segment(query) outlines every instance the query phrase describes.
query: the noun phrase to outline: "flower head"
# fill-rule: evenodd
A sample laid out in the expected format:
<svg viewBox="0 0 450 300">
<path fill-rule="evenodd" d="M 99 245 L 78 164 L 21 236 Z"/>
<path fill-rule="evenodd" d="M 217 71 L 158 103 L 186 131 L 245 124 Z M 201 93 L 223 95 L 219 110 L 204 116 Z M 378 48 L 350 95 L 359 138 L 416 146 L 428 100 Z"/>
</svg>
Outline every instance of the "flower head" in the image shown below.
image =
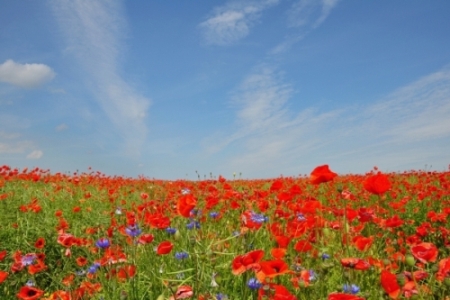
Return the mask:
<svg viewBox="0 0 450 300">
<path fill-rule="evenodd" d="M 250 289 L 255 290 L 259 289 L 262 285 L 262 283 L 255 278 L 250 278 L 247 283 L 247 285 Z"/>
<path fill-rule="evenodd" d="M 125 233 L 129 236 L 132 237 L 136 237 L 142 233 L 142 230 L 135 224 L 136 225 L 129 226 L 125 229 Z"/>
<path fill-rule="evenodd" d="M 355 294 L 359 293 L 360 289 L 357 285 L 353 284 L 349 285 L 351 284 L 344 284 L 343 287 L 343 291 L 346 293 Z"/>
<path fill-rule="evenodd" d="M 98 248 L 105 249 L 107 249 L 110 245 L 110 241 L 106 238 L 101 238 L 97 240 L 95 244 Z"/>
</svg>

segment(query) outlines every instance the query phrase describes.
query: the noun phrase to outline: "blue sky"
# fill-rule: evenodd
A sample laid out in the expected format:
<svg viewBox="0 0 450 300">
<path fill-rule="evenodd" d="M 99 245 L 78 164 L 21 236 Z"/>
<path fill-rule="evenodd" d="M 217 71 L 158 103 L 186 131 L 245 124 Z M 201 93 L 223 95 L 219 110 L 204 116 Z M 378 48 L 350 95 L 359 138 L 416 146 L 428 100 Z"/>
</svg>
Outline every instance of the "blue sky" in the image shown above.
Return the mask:
<svg viewBox="0 0 450 300">
<path fill-rule="evenodd" d="M 5 0 L 0 11 L 0 163 L 20 168 L 38 167 L 57 172 L 88 171 L 88 166 L 109 175 L 139 176 L 163 179 L 194 179 L 222 175 L 226 177 L 261 178 L 307 174 L 317 165 L 328 164 L 336 173 L 364 173 L 377 166 L 384 172 L 425 169 L 446 170 L 450 162 L 450 8 L 450 1 L 263 0 L 253 1 L 128 1 L 74 0 L 24 1 Z"/>
</svg>

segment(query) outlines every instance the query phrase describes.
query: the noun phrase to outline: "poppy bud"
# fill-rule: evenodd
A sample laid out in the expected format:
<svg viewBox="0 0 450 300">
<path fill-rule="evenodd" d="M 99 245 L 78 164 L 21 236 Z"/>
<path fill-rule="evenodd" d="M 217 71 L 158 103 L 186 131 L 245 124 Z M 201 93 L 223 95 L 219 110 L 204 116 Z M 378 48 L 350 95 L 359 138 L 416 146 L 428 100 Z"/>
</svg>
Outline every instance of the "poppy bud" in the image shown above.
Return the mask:
<svg viewBox="0 0 450 300">
<path fill-rule="evenodd" d="M 181 236 L 181 232 L 180 234 L 179 230 L 176 230 L 175 234 L 174 235 L 175 240 L 180 240 Z"/>
<path fill-rule="evenodd" d="M 416 262 L 414 257 L 411 255 L 406 255 L 405 258 L 405 263 L 409 266 L 411 267 L 415 265 Z"/>
</svg>

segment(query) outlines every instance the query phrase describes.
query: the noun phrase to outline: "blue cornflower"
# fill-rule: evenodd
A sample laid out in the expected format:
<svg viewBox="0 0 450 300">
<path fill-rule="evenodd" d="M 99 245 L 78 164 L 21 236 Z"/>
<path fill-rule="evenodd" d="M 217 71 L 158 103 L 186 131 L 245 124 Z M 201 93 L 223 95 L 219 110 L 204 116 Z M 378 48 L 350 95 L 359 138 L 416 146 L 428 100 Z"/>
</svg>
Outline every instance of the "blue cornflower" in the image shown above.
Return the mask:
<svg viewBox="0 0 450 300">
<path fill-rule="evenodd" d="M 32 265 L 37 258 L 37 255 L 33 253 L 29 253 L 31 254 L 27 254 L 21 257 L 21 262 L 22 266 L 27 266 Z"/>
<path fill-rule="evenodd" d="M 306 221 L 306 218 L 304 214 L 302 213 L 297 213 L 297 220 L 300 221 Z"/>
<path fill-rule="evenodd" d="M 100 268 L 101 264 L 97 262 L 96 262 L 90 266 L 87 271 L 89 274 L 93 274 L 97 272 L 96 271 Z"/>
<path fill-rule="evenodd" d="M 198 221 L 192 220 L 191 222 L 186 225 L 187 229 L 199 229 L 200 227 L 200 223 Z"/>
<path fill-rule="evenodd" d="M 324 252 L 321 256 L 322 260 L 325 260 L 330 258 L 331 256 L 329 254 L 325 253 Z"/>
<path fill-rule="evenodd" d="M 349 285 L 348 284 L 344 284 L 343 287 L 343 291 L 346 293 L 355 294 L 359 293 L 360 289 L 357 285 L 353 284 Z"/>
<path fill-rule="evenodd" d="M 177 229 L 175 228 L 167 227 L 165 230 L 167 233 L 171 235 L 176 233 L 177 231 Z"/>
<path fill-rule="evenodd" d="M 101 238 L 97 240 L 95 244 L 98 248 L 105 249 L 109 247 L 110 245 L 110 241 L 106 238 Z"/>
<path fill-rule="evenodd" d="M 210 214 L 209 214 L 211 218 L 215 219 L 216 218 L 220 215 L 219 214 L 218 212 L 210 212 Z"/>
<path fill-rule="evenodd" d="M 126 234 L 131 237 L 135 237 L 141 234 L 142 232 L 142 230 L 135 224 L 136 225 L 128 226 L 125 230 Z"/>
<path fill-rule="evenodd" d="M 227 295 L 226 295 L 222 293 L 218 293 L 217 295 L 216 293 L 216 298 L 217 300 L 221 300 L 228 299 Z"/>
<path fill-rule="evenodd" d="M 181 260 L 185 259 L 189 257 L 189 254 L 186 252 L 177 252 L 175 253 L 175 257 L 177 260 Z"/>
<path fill-rule="evenodd" d="M 247 283 L 247 285 L 250 289 L 255 290 L 259 289 L 262 285 L 262 283 L 255 278 L 250 278 Z"/>
<path fill-rule="evenodd" d="M 311 270 L 307 271 L 309 272 L 309 277 L 310 281 L 313 281 L 317 279 L 317 273 L 313 270 Z"/>
<path fill-rule="evenodd" d="M 268 221 L 268 217 L 263 215 L 264 214 L 258 214 L 254 212 L 252 212 L 250 217 L 253 222 L 258 223 L 260 224 Z"/>
</svg>

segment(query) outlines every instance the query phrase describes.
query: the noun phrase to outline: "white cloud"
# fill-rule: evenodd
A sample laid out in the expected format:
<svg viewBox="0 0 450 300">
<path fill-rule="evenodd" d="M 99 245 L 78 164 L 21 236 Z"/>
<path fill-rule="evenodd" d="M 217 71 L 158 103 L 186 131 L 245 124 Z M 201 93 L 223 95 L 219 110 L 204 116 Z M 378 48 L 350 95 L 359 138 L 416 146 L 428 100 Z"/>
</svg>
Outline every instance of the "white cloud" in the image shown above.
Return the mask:
<svg viewBox="0 0 450 300">
<path fill-rule="evenodd" d="M 275 55 L 283 53 L 289 50 L 292 46 L 300 41 L 312 31 L 320 26 L 327 18 L 331 12 L 339 2 L 339 0 L 302 0 L 294 2 L 287 13 L 288 19 L 288 26 L 296 30 L 296 32 L 287 36 L 284 40 L 268 52 L 271 54 L 275 54 Z"/>
<path fill-rule="evenodd" d="M 286 175 L 295 175 L 310 169 L 319 164 L 329 163 L 342 173 L 367 171 L 376 165 L 392 171 L 417 168 L 432 164 L 436 167 L 448 165 L 448 149 L 450 145 L 450 69 L 446 68 L 438 72 L 431 74 L 395 91 L 375 103 L 357 107 L 343 107 L 339 110 L 321 111 L 317 108 L 305 108 L 297 114 L 288 109 L 288 100 L 294 97 L 291 87 L 282 80 L 278 73 L 266 68 L 260 68 L 245 78 L 232 103 L 238 103 L 235 128 L 231 133 L 216 136 L 204 141 L 209 154 L 219 153 L 223 155 L 233 149 L 234 155 L 220 168 L 225 172 L 242 171 L 246 176 L 253 177 L 274 176 L 273 170 L 278 170 Z"/>
<path fill-rule="evenodd" d="M 151 101 L 137 92 L 121 77 L 118 71 L 118 59 L 122 46 L 120 39 L 124 36 L 126 22 L 123 16 L 123 8 L 120 1 L 82 0 L 53 0 L 51 3 L 55 14 L 63 30 L 68 46 L 68 52 L 76 56 L 92 85 L 92 91 L 103 110 L 115 126 L 118 132 L 125 141 L 126 151 L 130 154 L 139 155 L 147 134 L 147 128 L 145 124 L 146 115 Z"/>
<path fill-rule="evenodd" d="M 56 126 L 55 130 L 56 128 L 56 131 L 60 132 L 68 129 L 68 126 L 64 123 L 61 124 L 57 126 Z"/>
<path fill-rule="evenodd" d="M 26 156 L 27 159 L 39 159 L 43 156 L 43 152 L 40 150 L 35 150 L 33 151 Z"/>
<path fill-rule="evenodd" d="M 37 87 L 53 79 L 55 75 L 55 73 L 51 68 L 44 64 L 23 64 L 17 63 L 12 60 L 8 60 L 0 65 L 0 81 L 15 85 L 24 88 L 30 88 Z"/>
<path fill-rule="evenodd" d="M 249 33 L 251 28 L 257 21 L 260 17 L 261 12 L 271 6 L 278 4 L 279 0 L 267 0 L 263 1 L 235 1 L 229 2 L 225 5 L 215 9 L 213 15 L 199 25 L 199 27 L 202 31 L 207 44 L 216 45 L 227 45 L 232 44 L 247 36 Z"/>
<path fill-rule="evenodd" d="M 329 15 L 331 11 L 337 4 L 339 0 L 323 0 L 319 1 L 315 0 L 301 0 L 297 1 L 293 4 L 288 12 L 288 23 L 290 27 L 311 27 L 315 28 L 319 26 Z"/>
<path fill-rule="evenodd" d="M 0 142 L 0 154 L 12 154 L 23 153 L 29 149 L 33 147 L 33 143 L 29 141 L 9 141 L 7 142 Z"/>
</svg>

